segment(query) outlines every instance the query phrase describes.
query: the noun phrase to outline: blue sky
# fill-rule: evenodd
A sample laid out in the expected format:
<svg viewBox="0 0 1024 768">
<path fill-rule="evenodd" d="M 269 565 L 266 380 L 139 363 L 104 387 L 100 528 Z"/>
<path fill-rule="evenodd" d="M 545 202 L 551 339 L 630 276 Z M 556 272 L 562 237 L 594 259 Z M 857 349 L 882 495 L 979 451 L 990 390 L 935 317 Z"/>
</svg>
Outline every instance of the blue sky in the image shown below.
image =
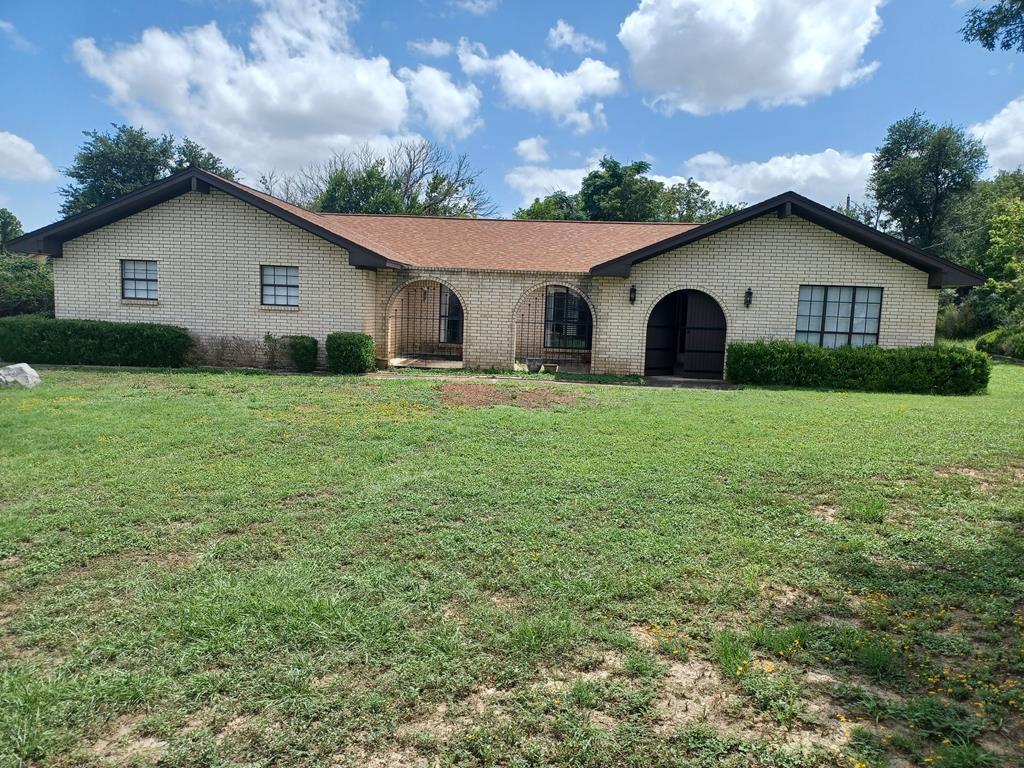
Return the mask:
<svg viewBox="0 0 1024 768">
<path fill-rule="evenodd" d="M 283 173 L 364 142 L 380 148 L 402 136 L 424 136 L 469 156 L 505 216 L 535 194 L 574 186 L 603 152 L 624 160 L 647 159 L 666 180 L 694 176 L 721 198 L 752 203 L 791 187 L 826 203 L 862 196 L 870 157 L 890 123 L 920 108 L 933 120 L 964 125 L 987 143 L 994 168 L 1014 168 L 1024 162 L 1024 57 L 965 44 L 957 33 L 968 5 L 951 0 L 634 0 L 630 2 L 541 2 L 514 0 L 194 0 L 82 2 L 78 0 L 4 0 L 0 5 L 0 71 L 5 72 L 5 108 L 0 119 L 0 202 L 21 218 L 27 230 L 56 219 L 62 168 L 70 163 L 84 131 L 124 121 L 195 138 L 241 169 L 248 184 L 273 168 Z"/>
</svg>

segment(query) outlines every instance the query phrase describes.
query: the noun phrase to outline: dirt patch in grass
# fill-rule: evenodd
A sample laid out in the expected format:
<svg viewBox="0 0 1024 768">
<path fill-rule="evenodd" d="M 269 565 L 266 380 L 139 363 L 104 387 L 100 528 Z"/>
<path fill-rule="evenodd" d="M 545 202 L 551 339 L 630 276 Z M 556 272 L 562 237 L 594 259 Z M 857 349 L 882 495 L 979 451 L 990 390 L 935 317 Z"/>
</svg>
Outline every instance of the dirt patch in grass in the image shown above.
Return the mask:
<svg viewBox="0 0 1024 768">
<path fill-rule="evenodd" d="M 139 715 L 127 715 L 116 719 L 96 742 L 91 747 L 92 754 L 102 763 L 110 765 L 141 764 L 155 764 L 163 757 L 167 750 L 167 742 L 140 735 L 138 731 L 138 725 L 143 717 Z"/>
<path fill-rule="evenodd" d="M 945 467 L 939 467 L 935 472 L 936 476 L 940 478 L 963 477 L 969 478 L 980 491 L 987 493 L 993 489 L 993 480 L 992 473 L 984 472 L 976 468 L 961 466 L 947 466 Z"/>
<path fill-rule="evenodd" d="M 824 522 L 831 523 L 835 522 L 839 514 L 839 509 L 832 504 L 819 504 L 812 508 L 811 513 L 814 517 Z"/>
<path fill-rule="evenodd" d="M 500 716 L 501 708 L 495 705 L 500 696 L 496 688 L 484 687 L 475 690 L 462 700 L 451 704 L 444 702 L 437 703 L 415 718 L 398 726 L 396 733 L 399 738 L 411 738 L 424 735 L 442 742 L 490 713 Z"/>
<path fill-rule="evenodd" d="M 509 405 L 534 409 L 547 409 L 562 405 L 572 405 L 581 398 L 581 393 L 569 388 L 558 386 L 526 388 L 511 386 L 500 386 L 488 383 L 444 382 L 441 387 L 442 402 L 447 406 L 478 407 L 487 407 L 497 405 Z"/>
</svg>

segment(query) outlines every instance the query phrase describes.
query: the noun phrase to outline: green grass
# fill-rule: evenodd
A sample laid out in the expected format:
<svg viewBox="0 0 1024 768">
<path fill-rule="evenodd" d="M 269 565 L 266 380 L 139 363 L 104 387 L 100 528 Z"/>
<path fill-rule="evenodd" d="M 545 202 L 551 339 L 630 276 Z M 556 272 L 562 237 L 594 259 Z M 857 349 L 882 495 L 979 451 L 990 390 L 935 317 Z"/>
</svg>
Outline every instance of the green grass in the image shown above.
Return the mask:
<svg viewBox="0 0 1024 768">
<path fill-rule="evenodd" d="M 997 364 L 988 395 L 963 398 L 746 389 L 723 391 L 564 385 L 547 408 L 453 406 L 437 380 L 46 369 L 41 388 L 0 390 L 0 765 L 325 766 L 437 763 L 444 766 L 883 766 L 896 759 L 936 766 L 1014 766 L 1024 759 L 1024 367 Z M 721 688 L 705 719 L 678 714 L 693 669 Z M 489 385 L 522 393 L 537 385 L 530 379 Z"/>
</svg>

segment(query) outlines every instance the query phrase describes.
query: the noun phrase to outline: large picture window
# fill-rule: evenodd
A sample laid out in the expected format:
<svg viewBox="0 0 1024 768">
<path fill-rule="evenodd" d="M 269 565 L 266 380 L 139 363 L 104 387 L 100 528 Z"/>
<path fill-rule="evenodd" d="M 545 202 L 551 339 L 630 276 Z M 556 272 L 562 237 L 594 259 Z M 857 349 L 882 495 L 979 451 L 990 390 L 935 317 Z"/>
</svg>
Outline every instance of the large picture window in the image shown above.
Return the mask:
<svg viewBox="0 0 1024 768">
<path fill-rule="evenodd" d="M 121 260 L 121 275 L 122 299 L 158 300 L 159 296 L 158 271 L 158 263 L 153 260 Z"/>
<path fill-rule="evenodd" d="M 844 346 L 859 347 L 878 343 L 882 288 L 870 287 L 804 285 L 799 288 L 799 297 L 796 332 L 796 341 L 832 348 Z"/>
<path fill-rule="evenodd" d="M 443 285 L 440 289 L 439 324 L 439 343 L 462 344 L 463 336 L 463 309 L 457 295 Z"/>
<path fill-rule="evenodd" d="M 299 268 L 292 266 L 271 266 L 263 265 L 261 269 L 261 304 L 266 305 L 299 307 Z"/>
<path fill-rule="evenodd" d="M 548 286 L 545 298 L 544 348 L 549 349 L 561 349 L 578 350 L 591 348 L 592 320 L 590 309 L 585 299 L 580 295 L 563 286 Z"/>
</svg>

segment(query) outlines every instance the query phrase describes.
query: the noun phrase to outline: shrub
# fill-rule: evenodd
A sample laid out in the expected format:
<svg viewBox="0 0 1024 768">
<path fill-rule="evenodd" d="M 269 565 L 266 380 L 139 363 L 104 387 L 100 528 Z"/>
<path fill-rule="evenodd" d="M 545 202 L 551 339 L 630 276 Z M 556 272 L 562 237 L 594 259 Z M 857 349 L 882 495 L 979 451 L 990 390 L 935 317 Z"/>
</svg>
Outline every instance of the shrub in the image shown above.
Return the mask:
<svg viewBox="0 0 1024 768">
<path fill-rule="evenodd" d="M 334 373 L 363 373 L 374 369 L 374 344 L 372 338 L 365 334 L 349 332 L 338 332 L 328 335 L 325 345 L 327 369 Z"/>
<path fill-rule="evenodd" d="M 53 314 L 54 302 L 52 270 L 49 265 L 40 264 L 26 256 L 0 253 L 0 316 L 28 314 Z"/>
<path fill-rule="evenodd" d="M 990 360 L 985 354 L 954 346 L 927 346 L 886 350 L 876 346 L 830 349 L 787 341 L 759 341 L 729 344 L 726 378 L 733 383 L 868 391 L 931 394 L 975 394 L 986 389 L 991 370 Z"/>
<path fill-rule="evenodd" d="M 182 367 L 193 343 L 189 331 L 176 326 L 142 323 L 122 323 L 86 320 L 53 319 L 36 316 L 19 316 L 0 319 L 0 358 L 12 362 L 130 366 Z"/>
<path fill-rule="evenodd" d="M 289 352 L 292 360 L 299 372 L 311 372 L 317 367 L 318 347 L 317 339 L 311 336 L 298 335 L 289 337 Z"/>
<path fill-rule="evenodd" d="M 1004 356 L 1017 359 L 1024 360 L 1024 326 L 997 329 L 983 336 L 976 341 L 976 349 L 990 354 Z"/>
</svg>

